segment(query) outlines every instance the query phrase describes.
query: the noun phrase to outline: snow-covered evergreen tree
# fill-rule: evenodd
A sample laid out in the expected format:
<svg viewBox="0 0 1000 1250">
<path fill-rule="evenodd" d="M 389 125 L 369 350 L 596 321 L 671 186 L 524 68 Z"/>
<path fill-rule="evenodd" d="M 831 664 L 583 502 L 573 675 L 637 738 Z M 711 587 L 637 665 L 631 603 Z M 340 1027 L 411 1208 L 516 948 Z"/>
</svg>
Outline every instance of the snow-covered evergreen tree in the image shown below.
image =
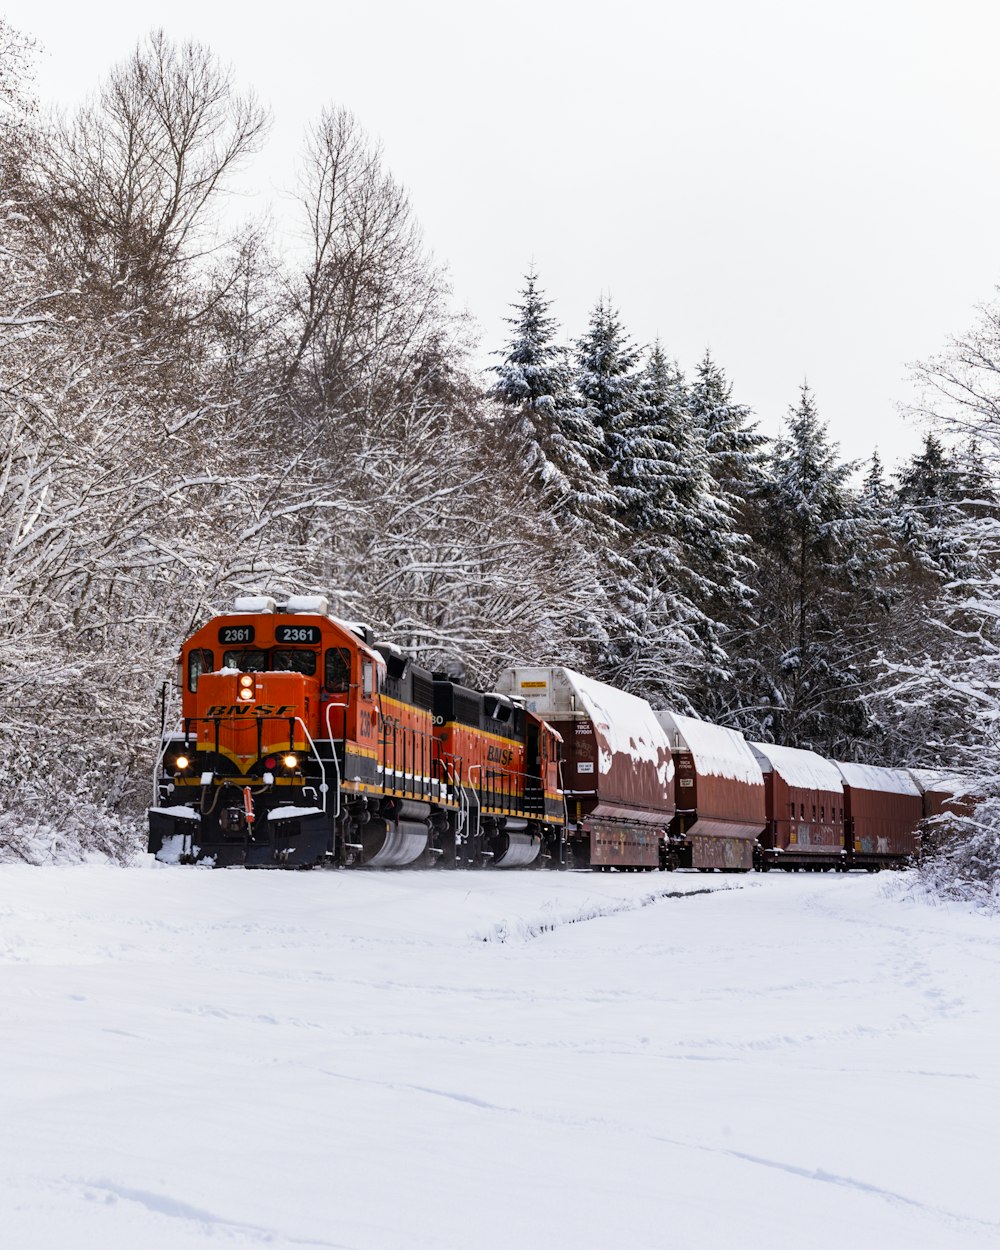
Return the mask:
<svg viewBox="0 0 1000 1250">
<path fill-rule="evenodd" d="M 650 699 L 675 706 L 689 706 L 686 692 L 702 670 L 700 645 L 706 623 L 696 601 L 698 588 L 689 574 L 685 540 L 692 511 L 699 499 L 699 459 L 694 446 L 682 374 L 656 343 L 642 372 L 633 378 L 635 359 L 633 352 L 606 353 L 606 358 L 629 361 L 629 371 L 620 375 L 617 387 L 606 381 L 591 386 L 592 395 L 604 391 L 606 411 L 618 411 L 609 443 L 615 452 L 611 473 L 626 558 L 619 567 L 618 597 L 629 618 L 629 627 L 618 634 L 616 654 L 608 659 L 608 671 L 627 688 Z"/>
<path fill-rule="evenodd" d="M 726 495 L 745 500 L 752 496 L 761 480 L 766 438 L 760 432 L 748 406 L 734 401 L 732 397 L 733 386 L 707 350 L 699 363 L 690 390 L 690 404 L 693 417 L 702 427 L 712 474 Z"/>
<path fill-rule="evenodd" d="M 537 275 L 532 269 L 526 276 L 520 303 L 512 306 L 515 315 L 506 320 L 512 331 L 499 365 L 492 367 L 498 378 L 489 395 L 519 417 L 514 439 L 530 473 L 536 474 L 543 499 L 559 508 L 568 527 L 591 527 L 600 534 L 613 510 L 613 499 L 607 478 L 605 433 L 574 387 L 573 367 L 565 350 L 556 344 L 557 322 L 549 314 L 550 303 L 538 286 Z"/>
<path fill-rule="evenodd" d="M 511 328 L 511 334 L 505 349 L 497 354 L 503 357 L 501 365 L 491 367 L 497 378 L 489 394 L 505 407 L 524 410 L 526 414 L 539 413 L 552 414 L 557 397 L 564 393 L 568 385 L 568 369 L 564 350 L 557 344 L 558 322 L 549 312 L 552 303 L 539 288 L 536 270 L 532 267 L 525 276 L 520 303 L 512 306 L 515 315 L 504 319 Z M 533 426 L 529 425 L 529 433 L 535 434 Z"/>
<path fill-rule="evenodd" d="M 879 573 L 884 557 L 872 547 L 869 519 L 849 484 L 855 466 L 840 461 L 808 387 L 803 385 L 798 405 L 789 412 L 786 431 L 771 452 L 768 478 L 761 491 L 759 545 L 754 555 L 759 564 L 760 626 L 753 637 L 752 663 L 756 673 L 753 696 L 743 723 L 761 735 L 778 742 L 814 747 L 826 754 L 851 755 L 869 720 L 863 697 L 876 642 L 871 616 L 883 612 Z"/>
</svg>

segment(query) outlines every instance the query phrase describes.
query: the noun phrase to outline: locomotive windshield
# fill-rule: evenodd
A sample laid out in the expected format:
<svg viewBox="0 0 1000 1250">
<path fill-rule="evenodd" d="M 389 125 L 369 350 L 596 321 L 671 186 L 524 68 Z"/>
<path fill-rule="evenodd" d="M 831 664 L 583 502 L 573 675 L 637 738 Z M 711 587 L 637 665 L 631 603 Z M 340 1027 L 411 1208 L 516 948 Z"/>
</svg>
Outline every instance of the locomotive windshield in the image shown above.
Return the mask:
<svg viewBox="0 0 1000 1250">
<path fill-rule="evenodd" d="M 271 651 L 256 649 L 230 650 L 223 654 L 223 667 L 237 669 L 243 672 L 297 672 L 309 676 L 315 675 L 317 667 L 317 655 L 315 651 L 295 648 L 277 648 Z"/>
</svg>

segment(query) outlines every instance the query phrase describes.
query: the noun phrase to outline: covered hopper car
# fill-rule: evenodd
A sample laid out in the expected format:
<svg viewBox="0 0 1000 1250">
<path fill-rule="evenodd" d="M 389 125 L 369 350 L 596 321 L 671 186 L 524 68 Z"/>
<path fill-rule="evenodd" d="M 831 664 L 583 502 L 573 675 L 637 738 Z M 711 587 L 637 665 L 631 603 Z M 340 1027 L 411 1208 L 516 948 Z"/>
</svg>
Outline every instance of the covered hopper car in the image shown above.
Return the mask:
<svg viewBox="0 0 1000 1250">
<path fill-rule="evenodd" d="M 568 842 L 574 865 L 599 869 L 649 870 L 660 867 L 661 853 L 674 812 L 672 780 L 674 769 L 668 737 L 646 701 L 562 667 L 526 667 L 506 670 L 497 684 L 559 730 L 563 745 L 563 783 L 568 816 Z"/>
<path fill-rule="evenodd" d="M 915 855 L 918 849 L 917 828 L 924 815 L 923 797 L 915 781 L 906 770 L 853 763 L 836 763 L 843 781 L 845 850 L 851 866 L 872 870 L 892 865 Z"/>
<path fill-rule="evenodd" d="M 664 855 L 675 866 L 745 872 L 753 867 L 755 846 L 767 823 L 764 775 L 757 760 L 743 736 L 736 731 L 668 711 L 656 711 L 656 716 L 668 735 L 675 765 L 674 790 L 675 813 Z"/>
<path fill-rule="evenodd" d="M 844 869 L 848 867 L 844 831 L 844 790 L 841 776 L 836 766 L 812 751 L 753 742 L 752 749 L 762 768 L 765 780 L 767 823 L 757 854 L 756 866 L 765 871 L 774 867 L 789 869 Z"/>
</svg>

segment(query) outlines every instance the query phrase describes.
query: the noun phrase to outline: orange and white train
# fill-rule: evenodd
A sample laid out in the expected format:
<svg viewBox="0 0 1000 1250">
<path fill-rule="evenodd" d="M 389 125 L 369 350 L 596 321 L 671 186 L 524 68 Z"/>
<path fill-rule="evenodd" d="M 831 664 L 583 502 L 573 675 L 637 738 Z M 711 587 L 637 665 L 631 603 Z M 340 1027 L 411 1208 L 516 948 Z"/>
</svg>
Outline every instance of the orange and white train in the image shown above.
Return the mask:
<svg viewBox="0 0 1000 1250">
<path fill-rule="evenodd" d="M 927 816 L 959 808 L 961 784 L 903 770 L 828 761 L 810 751 L 748 742 L 738 732 L 667 711 L 561 666 L 510 668 L 500 675 L 495 692 L 474 691 L 452 675 L 428 671 L 365 627 L 334 618 L 322 596 L 293 596 L 279 606 L 272 598 L 247 595 L 188 637 L 179 655 L 180 716 L 162 737 L 149 816 L 149 850 L 162 860 L 256 867 L 370 866 L 569 867 L 637 871 L 684 867 L 706 870 L 883 868 L 906 863 L 918 850 L 918 825 Z"/>
</svg>

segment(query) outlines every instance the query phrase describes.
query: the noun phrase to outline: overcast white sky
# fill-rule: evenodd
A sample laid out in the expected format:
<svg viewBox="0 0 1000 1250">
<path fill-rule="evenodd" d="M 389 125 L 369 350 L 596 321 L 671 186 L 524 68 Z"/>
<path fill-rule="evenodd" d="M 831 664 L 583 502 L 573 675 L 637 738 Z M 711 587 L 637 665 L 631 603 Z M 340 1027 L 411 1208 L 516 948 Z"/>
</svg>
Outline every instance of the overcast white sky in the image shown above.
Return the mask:
<svg viewBox="0 0 1000 1250">
<path fill-rule="evenodd" d="M 114 4 L 16 0 L 3 6 L 6 18 L 44 43 L 39 82 L 43 98 L 72 105 L 153 26 L 208 43 L 273 111 L 276 124 L 255 176 L 276 195 L 290 185 L 303 126 L 326 103 L 346 104 L 384 145 L 389 166 L 408 189 L 431 247 L 451 269 L 456 295 L 482 326 L 484 351 L 502 344 L 505 312 L 533 260 L 568 336 L 579 334 L 598 295 L 610 294 L 638 341 L 658 337 L 689 371 L 708 345 L 771 435 L 806 377 L 845 454 L 865 456 L 877 442 L 887 461 L 913 449 L 920 438 L 894 412 L 907 395 L 906 364 L 941 349 L 949 334 L 963 331 L 1000 278 L 1000 163 L 998 157 L 1000 5 L 994 0 L 665 0 L 657 4 L 509 0 L 490 5 L 444 0 L 277 4 L 181 0 Z"/>
</svg>

